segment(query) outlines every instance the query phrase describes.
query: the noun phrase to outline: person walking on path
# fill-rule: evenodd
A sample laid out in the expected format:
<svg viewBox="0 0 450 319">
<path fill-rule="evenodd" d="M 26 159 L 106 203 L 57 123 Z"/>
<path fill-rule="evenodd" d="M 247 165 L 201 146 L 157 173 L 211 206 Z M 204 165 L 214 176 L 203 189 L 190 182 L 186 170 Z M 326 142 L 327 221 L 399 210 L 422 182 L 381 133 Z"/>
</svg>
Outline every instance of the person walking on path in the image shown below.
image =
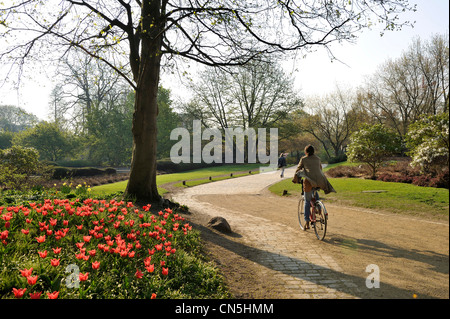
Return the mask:
<svg viewBox="0 0 450 319">
<path fill-rule="evenodd" d="M 311 144 L 305 147 L 305 152 L 306 156 L 302 157 L 299 162 L 292 181 L 294 183 L 301 183 L 303 177 L 304 213 L 305 220 L 306 222 L 305 229 L 309 229 L 310 215 L 310 203 L 315 189 L 322 189 L 327 194 L 331 192 L 336 192 L 325 176 L 322 170 L 322 166 L 320 158 L 314 154 L 314 148 Z"/>
<path fill-rule="evenodd" d="M 280 177 L 283 178 L 284 176 L 284 172 L 287 165 L 286 161 L 286 157 L 284 156 L 287 154 L 281 153 L 279 158 L 278 161 L 278 168 L 282 170 L 281 171 Z"/>
</svg>

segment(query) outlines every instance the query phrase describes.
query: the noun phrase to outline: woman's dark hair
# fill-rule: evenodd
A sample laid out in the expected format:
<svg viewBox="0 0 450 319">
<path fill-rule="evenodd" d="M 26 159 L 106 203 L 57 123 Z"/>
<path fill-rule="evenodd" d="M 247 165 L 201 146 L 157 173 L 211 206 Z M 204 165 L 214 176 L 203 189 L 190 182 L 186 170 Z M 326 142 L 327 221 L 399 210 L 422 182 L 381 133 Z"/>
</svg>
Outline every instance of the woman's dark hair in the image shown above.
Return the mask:
<svg viewBox="0 0 450 319">
<path fill-rule="evenodd" d="M 313 155 L 315 150 L 313 146 L 311 145 L 307 145 L 304 150 L 305 153 L 309 156 Z"/>
</svg>

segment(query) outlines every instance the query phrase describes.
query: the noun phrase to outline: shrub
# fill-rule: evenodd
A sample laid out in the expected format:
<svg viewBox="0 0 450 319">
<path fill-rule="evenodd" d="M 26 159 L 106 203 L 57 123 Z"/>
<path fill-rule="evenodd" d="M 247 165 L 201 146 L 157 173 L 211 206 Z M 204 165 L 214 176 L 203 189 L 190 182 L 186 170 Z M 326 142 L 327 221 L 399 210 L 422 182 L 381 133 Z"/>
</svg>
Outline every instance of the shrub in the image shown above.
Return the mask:
<svg viewBox="0 0 450 319">
<path fill-rule="evenodd" d="M 331 164 L 343 162 L 347 161 L 347 155 L 345 154 L 341 154 L 341 155 L 334 157 L 332 157 L 327 160 L 328 164 Z"/>
<path fill-rule="evenodd" d="M 157 170 L 160 171 L 167 173 L 175 173 L 180 172 L 197 169 L 206 167 L 219 166 L 223 164 L 217 163 L 215 163 L 207 164 L 203 162 L 201 163 L 182 163 L 176 164 L 171 161 L 172 160 L 168 160 L 162 159 L 164 160 L 158 160 L 157 163 Z"/>
<path fill-rule="evenodd" d="M 342 165 L 330 169 L 327 171 L 327 175 L 333 178 L 344 177 L 355 177 L 359 176 L 363 173 L 364 169 L 354 166 L 348 166 Z"/>
<path fill-rule="evenodd" d="M 407 183 L 412 183 L 413 179 L 413 177 L 406 175 L 396 174 L 386 173 L 382 173 L 377 177 L 377 181 L 378 180 L 386 182 L 390 182 Z"/>
<path fill-rule="evenodd" d="M 32 176 L 45 176 L 47 172 L 47 167 L 39 162 L 39 154 L 37 150 L 33 148 L 13 146 L 10 149 L 0 150 L 0 185 L 3 185 L 7 188 L 23 189 L 29 186 L 28 184 Z"/>
<path fill-rule="evenodd" d="M 101 169 L 89 167 L 79 168 L 57 167 L 55 167 L 53 172 L 52 179 L 62 179 L 74 177 L 90 177 L 106 175 L 112 175 L 116 174 L 116 170 L 112 168 Z"/>
<path fill-rule="evenodd" d="M 425 116 L 410 125 L 406 137 L 406 143 L 409 149 L 409 153 L 412 157 L 411 165 L 419 167 L 422 172 L 431 172 L 438 171 L 443 167 L 448 167 L 449 163 L 449 113 L 442 113 L 437 115 Z"/>
</svg>

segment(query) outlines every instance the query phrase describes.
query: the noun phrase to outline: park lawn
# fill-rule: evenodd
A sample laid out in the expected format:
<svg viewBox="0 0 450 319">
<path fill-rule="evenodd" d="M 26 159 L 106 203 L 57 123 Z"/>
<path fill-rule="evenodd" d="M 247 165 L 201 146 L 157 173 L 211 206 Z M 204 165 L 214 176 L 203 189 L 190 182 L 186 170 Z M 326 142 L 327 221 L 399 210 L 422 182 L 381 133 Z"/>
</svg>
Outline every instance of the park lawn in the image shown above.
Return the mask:
<svg viewBox="0 0 450 319">
<path fill-rule="evenodd" d="M 246 172 L 250 171 L 255 172 L 263 165 L 259 164 L 247 164 L 237 165 L 226 165 L 203 168 L 179 173 L 168 174 L 164 174 L 156 176 L 157 185 L 163 185 L 167 183 L 180 182 L 174 185 L 177 186 L 182 187 L 182 181 L 189 181 L 186 186 L 192 186 L 210 182 L 209 177 L 211 176 L 215 182 L 220 179 L 231 178 L 230 174 L 238 172 Z M 91 194 L 95 195 L 116 193 L 117 192 L 125 190 L 128 180 L 119 182 L 92 187 L 92 191 Z M 161 195 L 168 191 L 162 187 L 158 187 L 158 193 Z M 223 175 L 229 175 L 227 176 L 221 176 Z"/>
<path fill-rule="evenodd" d="M 318 194 L 327 202 L 366 208 L 423 217 L 430 216 L 448 220 L 449 210 L 449 189 L 416 186 L 411 184 L 387 182 L 354 178 L 329 178 L 330 183 L 332 184 L 337 193 L 332 193 L 325 195 L 322 191 Z M 289 178 L 271 186 L 269 189 L 273 194 L 282 195 L 284 190 L 288 190 L 288 196 L 300 196 L 301 190 L 299 184 L 293 184 Z M 382 192 L 369 192 L 371 191 L 384 191 Z"/>
</svg>

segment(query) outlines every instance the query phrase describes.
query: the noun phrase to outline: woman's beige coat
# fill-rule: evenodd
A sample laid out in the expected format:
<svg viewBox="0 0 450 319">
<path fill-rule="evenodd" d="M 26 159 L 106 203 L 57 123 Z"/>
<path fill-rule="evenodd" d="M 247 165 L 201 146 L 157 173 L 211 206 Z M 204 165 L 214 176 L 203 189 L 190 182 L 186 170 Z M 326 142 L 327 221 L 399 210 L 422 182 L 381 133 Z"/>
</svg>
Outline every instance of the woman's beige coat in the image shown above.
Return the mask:
<svg viewBox="0 0 450 319">
<path fill-rule="evenodd" d="M 322 170 L 321 166 L 321 162 L 319 157 L 314 154 L 310 156 L 305 156 L 301 158 L 296 170 L 292 183 L 299 183 L 301 178 L 307 179 L 310 183 L 312 187 L 321 189 L 327 194 L 331 192 L 336 192 L 325 176 Z"/>
</svg>

